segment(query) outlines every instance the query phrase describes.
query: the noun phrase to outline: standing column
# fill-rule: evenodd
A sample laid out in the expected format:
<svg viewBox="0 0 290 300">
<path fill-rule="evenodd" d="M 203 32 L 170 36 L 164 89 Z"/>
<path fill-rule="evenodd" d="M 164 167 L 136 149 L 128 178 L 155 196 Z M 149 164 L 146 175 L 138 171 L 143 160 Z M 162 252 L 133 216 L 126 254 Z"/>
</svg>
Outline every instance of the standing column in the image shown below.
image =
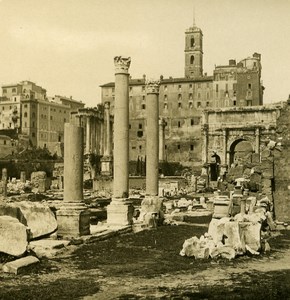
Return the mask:
<svg viewBox="0 0 290 300">
<path fill-rule="evenodd" d="M 158 180 L 159 170 L 158 166 L 159 154 L 159 126 L 158 122 L 159 116 L 159 105 L 158 101 L 159 89 L 159 85 L 160 85 L 158 81 L 148 81 L 146 86 L 147 90 L 146 105 L 146 116 L 147 121 L 146 138 L 146 195 L 154 196 L 158 196 Z"/>
<path fill-rule="evenodd" d="M 131 59 L 118 56 L 114 58 L 115 70 L 115 106 L 114 121 L 115 125 L 114 136 L 114 170 L 113 193 L 112 203 L 107 208 L 107 215 L 108 213 L 107 223 L 110 224 L 127 225 L 132 223 L 133 212 L 133 208 L 131 204 L 127 202 L 129 190 L 129 75 L 128 70 L 130 65 Z"/>
<path fill-rule="evenodd" d="M 95 114 L 93 117 L 92 115 L 91 122 L 91 151 L 94 155 L 96 152 L 96 136 L 95 125 L 96 119 Z"/>
<path fill-rule="evenodd" d="M 159 89 L 159 81 L 148 81 L 146 86 L 147 90 L 146 105 L 146 117 L 147 121 L 146 136 L 146 195 L 141 204 L 140 218 L 148 227 L 156 227 L 157 223 L 163 223 L 163 199 L 158 197 L 159 164 L 159 105 L 158 101 Z"/>
<path fill-rule="evenodd" d="M 95 123 L 96 139 L 96 151 L 97 155 L 100 155 L 100 114 L 98 111 L 97 115 L 96 124 Z"/>
<path fill-rule="evenodd" d="M 159 162 L 164 162 L 165 160 L 165 121 L 162 117 L 159 121 Z"/>
<path fill-rule="evenodd" d="M 82 128 L 77 126 L 66 123 L 65 125 L 64 148 L 64 201 L 73 202 L 81 202 L 83 199 L 83 145 L 83 133 Z"/>
<path fill-rule="evenodd" d="M 224 161 L 223 164 L 227 164 L 227 130 L 225 127 L 222 132 L 223 136 L 223 153 L 224 159 L 223 157 Z"/>
<path fill-rule="evenodd" d="M 255 131 L 255 153 L 260 154 L 260 128 L 256 128 Z"/>
<path fill-rule="evenodd" d="M 208 161 L 208 112 L 204 112 L 203 115 L 203 119 L 202 134 L 203 138 L 202 153 L 202 161 L 203 163 L 207 163 Z"/>
<path fill-rule="evenodd" d="M 105 149 L 104 144 L 104 116 L 102 116 L 100 120 L 100 151 L 101 155 L 104 155 L 104 147 Z"/>
<path fill-rule="evenodd" d="M 88 114 L 86 117 L 86 152 L 87 154 L 90 153 L 91 147 L 90 143 L 91 141 L 91 130 L 90 117 Z"/>
<path fill-rule="evenodd" d="M 110 117 L 110 102 L 105 102 L 104 106 L 105 112 L 106 130 L 106 143 L 105 154 L 106 156 L 110 156 L 111 152 L 111 134 Z"/>
<path fill-rule="evenodd" d="M 8 169 L 4 168 L 2 170 L 2 192 L 4 197 L 7 197 L 7 178 L 8 180 L 7 170 Z"/>
<path fill-rule="evenodd" d="M 89 224 L 90 226 L 90 213 L 86 210 L 83 202 L 83 128 L 69 123 L 65 123 L 64 132 L 64 196 L 63 205 L 57 213 L 58 229 L 58 234 L 62 236 L 73 237 L 88 234 L 90 233 Z"/>
<path fill-rule="evenodd" d="M 105 102 L 104 107 L 104 121 L 106 124 L 106 129 L 105 131 L 106 135 L 104 139 L 105 141 L 105 146 L 104 155 L 101 160 L 101 174 L 104 175 L 111 176 L 112 174 L 112 166 L 111 147 L 111 140 L 110 111 L 110 102 Z"/>
</svg>

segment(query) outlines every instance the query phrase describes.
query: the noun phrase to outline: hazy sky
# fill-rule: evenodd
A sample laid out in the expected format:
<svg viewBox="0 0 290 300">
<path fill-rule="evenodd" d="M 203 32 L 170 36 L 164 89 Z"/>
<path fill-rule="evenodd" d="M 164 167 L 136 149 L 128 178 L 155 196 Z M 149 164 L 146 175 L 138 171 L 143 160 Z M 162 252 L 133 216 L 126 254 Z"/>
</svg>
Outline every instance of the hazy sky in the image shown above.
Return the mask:
<svg viewBox="0 0 290 300">
<path fill-rule="evenodd" d="M 265 88 L 264 102 L 275 102 L 287 99 L 290 92 L 290 0 L 79 0 L 0 0 L 0 84 L 14 83 L 28 79 L 46 88 L 49 96 L 56 95 L 73 96 L 74 99 L 81 100 L 89 106 L 93 106 L 100 101 L 100 85 L 114 80 L 114 68 L 113 57 L 121 55 L 130 56 L 132 60 L 130 70 L 132 77 L 140 77 L 144 74 L 151 78 L 159 78 L 160 75 L 178 77 L 184 77 L 184 31 L 193 24 L 193 7 L 195 7 L 196 24 L 202 29 L 204 37 L 204 72 L 211 76 L 215 65 L 227 64 L 229 59 L 241 60 L 257 52 L 262 54 L 262 77 Z"/>
</svg>

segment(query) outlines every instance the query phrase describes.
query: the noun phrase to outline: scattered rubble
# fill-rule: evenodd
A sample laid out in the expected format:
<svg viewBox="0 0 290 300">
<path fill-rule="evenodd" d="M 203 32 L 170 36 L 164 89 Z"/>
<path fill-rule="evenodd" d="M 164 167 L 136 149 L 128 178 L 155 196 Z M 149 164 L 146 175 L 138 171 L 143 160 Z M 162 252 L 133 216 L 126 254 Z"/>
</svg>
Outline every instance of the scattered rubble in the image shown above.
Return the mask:
<svg viewBox="0 0 290 300">
<path fill-rule="evenodd" d="M 26 252 L 28 243 L 27 235 L 28 235 L 26 226 L 19 222 L 19 220 L 10 216 L 0 216 L 0 252 L 2 252 L 17 257 L 22 255 Z"/>
<path fill-rule="evenodd" d="M 232 259 L 239 255 L 243 255 L 247 253 L 254 255 L 259 255 L 262 251 L 267 252 L 271 250 L 267 240 L 262 237 L 267 237 L 267 233 L 276 229 L 270 213 L 265 207 L 266 197 L 255 204 L 255 211 L 247 214 L 243 212 L 230 217 L 213 218 L 209 226 L 208 233 L 198 239 L 197 237 L 190 238 L 184 242 L 180 255 L 185 256 L 192 256 L 195 258 L 210 258 L 221 257 L 229 259 Z M 249 203 L 253 204 L 253 197 L 250 197 Z M 230 207 L 229 201 L 225 200 L 225 201 Z"/>
<path fill-rule="evenodd" d="M 29 235 L 29 239 L 33 239 L 42 237 L 52 233 L 57 230 L 57 222 L 55 216 L 51 210 L 46 203 L 40 202 L 20 201 L 22 202 L 7 203 L 0 206 L 0 215 L 9 215 L 12 217 L 16 218 L 28 228 L 30 233 Z"/>
</svg>

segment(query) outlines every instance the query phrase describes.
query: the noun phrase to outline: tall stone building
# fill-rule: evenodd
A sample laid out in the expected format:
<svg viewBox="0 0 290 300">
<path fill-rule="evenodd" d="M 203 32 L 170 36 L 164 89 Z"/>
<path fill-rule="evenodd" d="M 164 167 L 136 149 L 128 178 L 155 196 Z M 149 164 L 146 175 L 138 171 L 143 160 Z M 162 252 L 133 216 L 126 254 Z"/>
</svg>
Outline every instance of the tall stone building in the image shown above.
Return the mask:
<svg viewBox="0 0 290 300">
<path fill-rule="evenodd" d="M 22 81 L 20 83 L 2 86 L 2 97 L 0 97 L 0 128 L 2 135 L 12 130 L 17 131 L 18 135 L 27 140 L 31 146 L 47 148 L 54 154 L 58 145 L 63 142 L 64 134 L 64 123 L 70 121 L 70 113 L 84 107 L 84 103 L 66 97 L 58 96 L 48 98 L 45 89 L 30 81 Z"/>
<path fill-rule="evenodd" d="M 203 72 L 203 34 L 201 29 L 194 25 L 185 31 L 185 60 L 184 77 L 174 77 L 164 78 L 161 74 L 160 79 L 159 106 L 160 118 L 165 119 L 165 142 L 164 146 L 165 160 L 171 162 L 180 162 L 184 165 L 192 166 L 201 164 L 201 131 L 200 124 L 202 111 L 207 108 L 214 107 L 238 107 L 263 105 L 263 89 L 261 79 L 261 55 L 256 53 L 251 57 L 244 59 L 237 63 L 234 59 L 229 60 L 229 65 L 216 66 L 211 77 Z M 130 160 L 136 161 L 145 158 L 146 122 L 146 93 L 145 88 L 146 76 L 144 74 L 143 78 L 137 79 L 130 78 L 129 83 L 130 133 Z M 102 93 L 102 103 L 111 102 L 111 112 L 114 113 L 114 101 L 115 91 L 114 82 L 101 85 Z"/>
</svg>

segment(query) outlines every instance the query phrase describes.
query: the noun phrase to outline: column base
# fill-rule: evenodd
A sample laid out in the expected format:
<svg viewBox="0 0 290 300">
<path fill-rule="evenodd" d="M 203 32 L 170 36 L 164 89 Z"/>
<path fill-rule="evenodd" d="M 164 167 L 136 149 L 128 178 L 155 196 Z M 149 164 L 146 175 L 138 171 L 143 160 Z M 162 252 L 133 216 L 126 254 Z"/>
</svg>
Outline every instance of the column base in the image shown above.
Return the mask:
<svg viewBox="0 0 290 300">
<path fill-rule="evenodd" d="M 112 176 L 112 167 L 113 161 L 112 156 L 105 156 L 101 158 L 101 175 L 106 176 Z"/>
<path fill-rule="evenodd" d="M 87 210 L 86 206 L 82 203 L 68 202 L 64 202 L 58 211 L 56 212 L 58 228 L 58 235 L 66 238 L 79 237 L 83 235 L 90 235 L 90 212 Z"/>
<path fill-rule="evenodd" d="M 132 225 L 133 221 L 133 217 L 134 207 L 131 202 L 129 202 L 127 198 L 121 198 L 115 199 L 113 198 L 111 202 L 107 207 L 107 224 L 110 225 Z"/>
</svg>

